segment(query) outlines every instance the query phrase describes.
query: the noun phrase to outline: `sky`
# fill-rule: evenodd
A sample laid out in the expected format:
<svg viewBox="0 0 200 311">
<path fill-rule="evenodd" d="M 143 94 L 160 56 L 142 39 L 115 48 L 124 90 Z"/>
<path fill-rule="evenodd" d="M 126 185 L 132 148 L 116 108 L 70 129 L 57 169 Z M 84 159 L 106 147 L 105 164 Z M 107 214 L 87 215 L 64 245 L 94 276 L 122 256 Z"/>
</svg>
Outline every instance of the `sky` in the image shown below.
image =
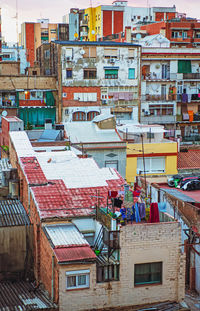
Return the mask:
<svg viewBox="0 0 200 311">
<path fill-rule="evenodd" d="M 19 33 L 21 30 L 21 24 L 26 21 L 31 21 L 33 22 L 41 18 L 49 18 L 50 22 L 62 22 L 62 16 L 68 14 L 71 7 L 76 7 L 80 8 L 89 7 L 91 0 L 73 0 L 73 3 L 71 0 L 4 0 L 0 0 L 0 6 L 2 10 L 2 35 L 7 42 L 17 42 L 16 10 L 16 1 L 17 1 L 18 13 L 18 25 Z M 180 13 L 186 13 L 188 17 L 195 17 L 200 19 L 200 0 L 165 0 L 167 1 L 159 0 L 129 0 L 128 3 L 129 6 L 143 7 L 150 6 L 171 6 L 176 5 L 177 11 Z M 113 0 L 104 0 L 100 1 L 96 0 L 92 0 L 92 5 L 95 6 L 103 4 L 111 5 Z"/>
</svg>

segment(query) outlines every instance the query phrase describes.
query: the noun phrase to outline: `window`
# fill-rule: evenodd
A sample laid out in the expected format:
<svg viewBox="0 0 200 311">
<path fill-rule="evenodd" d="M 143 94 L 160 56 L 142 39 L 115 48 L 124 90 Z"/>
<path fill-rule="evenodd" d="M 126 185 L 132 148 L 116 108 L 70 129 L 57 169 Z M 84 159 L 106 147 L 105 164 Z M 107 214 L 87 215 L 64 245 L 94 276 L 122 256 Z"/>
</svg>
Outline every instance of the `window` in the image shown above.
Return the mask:
<svg viewBox="0 0 200 311">
<path fill-rule="evenodd" d="M 128 78 L 131 79 L 135 79 L 135 68 L 129 68 L 129 73 Z"/>
<path fill-rule="evenodd" d="M 97 100 L 97 93 L 74 93 L 74 100 L 76 100 L 86 102 L 96 102 Z"/>
<path fill-rule="evenodd" d="M 161 284 L 162 282 L 162 262 L 154 262 L 156 263 L 137 264 L 135 264 L 134 279 L 134 285 L 153 284 Z"/>
<path fill-rule="evenodd" d="M 72 79 L 72 69 L 66 69 L 66 79 Z"/>
<path fill-rule="evenodd" d="M 84 47 L 83 49 L 84 51 L 83 58 L 96 58 L 96 47 Z"/>
<path fill-rule="evenodd" d="M 132 49 L 128 49 L 128 58 L 134 58 L 134 51 L 136 50 Z"/>
<path fill-rule="evenodd" d="M 114 48 L 113 49 L 109 48 L 105 48 L 104 51 L 104 57 L 107 58 L 111 58 L 109 57 L 113 58 L 117 58 L 118 56 L 118 49 Z"/>
<path fill-rule="evenodd" d="M 147 138 L 149 139 L 153 139 L 154 137 L 154 133 L 148 132 L 147 133 Z"/>
<path fill-rule="evenodd" d="M 96 69 L 84 69 L 84 79 L 96 79 L 97 73 Z"/>
<path fill-rule="evenodd" d="M 112 161 L 105 161 L 105 167 L 116 168 L 114 169 L 118 170 L 118 160 L 114 160 Z"/>
<path fill-rule="evenodd" d="M 97 283 L 113 281 L 119 281 L 119 265 L 115 264 L 113 265 L 103 266 L 97 265 Z"/>
<path fill-rule="evenodd" d="M 86 114 L 83 112 L 79 112 L 81 111 L 73 113 L 73 121 L 85 121 L 86 119 Z"/>
<path fill-rule="evenodd" d="M 50 50 L 45 50 L 44 53 L 44 58 L 46 59 L 50 59 Z"/>
<path fill-rule="evenodd" d="M 153 173 L 158 174 L 156 173 L 161 173 L 165 172 L 165 157 L 146 157 L 144 158 L 145 168 L 145 172 L 148 174 Z M 141 157 L 137 158 L 137 170 L 141 172 L 142 173 L 144 173 L 143 158 L 144 157 Z"/>
<path fill-rule="evenodd" d="M 105 69 L 105 79 L 118 79 L 118 69 Z"/>
<path fill-rule="evenodd" d="M 191 60 L 178 60 L 178 73 L 191 73 Z"/>
<path fill-rule="evenodd" d="M 92 121 L 94 118 L 95 117 L 100 114 L 98 113 L 100 112 L 94 111 L 90 111 L 89 113 L 88 111 L 87 117 L 87 121 Z"/>
<path fill-rule="evenodd" d="M 90 270 L 81 270 L 79 271 L 72 271 L 66 272 L 66 288 L 67 290 L 71 289 L 88 288 L 89 288 Z"/>
</svg>

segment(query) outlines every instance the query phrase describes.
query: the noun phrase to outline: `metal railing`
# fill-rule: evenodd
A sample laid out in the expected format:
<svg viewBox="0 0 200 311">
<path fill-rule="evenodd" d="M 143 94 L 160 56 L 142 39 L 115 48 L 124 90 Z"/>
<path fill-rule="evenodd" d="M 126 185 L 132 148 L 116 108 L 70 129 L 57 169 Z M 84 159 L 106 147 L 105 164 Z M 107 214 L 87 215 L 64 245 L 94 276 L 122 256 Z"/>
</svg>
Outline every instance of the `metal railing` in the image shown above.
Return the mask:
<svg viewBox="0 0 200 311">
<path fill-rule="evenodd" d="M 200 73 L 183 73 L 183 79 L 200 79 Z"/>
<path fill-rule="evenodd" d="M 142 101 L 175 101 L 176 99 L 176 94 L 167 94 L 163 95 L 159 94 L 160 95 L 142 95 L 141 98 Z"/>
</svg>

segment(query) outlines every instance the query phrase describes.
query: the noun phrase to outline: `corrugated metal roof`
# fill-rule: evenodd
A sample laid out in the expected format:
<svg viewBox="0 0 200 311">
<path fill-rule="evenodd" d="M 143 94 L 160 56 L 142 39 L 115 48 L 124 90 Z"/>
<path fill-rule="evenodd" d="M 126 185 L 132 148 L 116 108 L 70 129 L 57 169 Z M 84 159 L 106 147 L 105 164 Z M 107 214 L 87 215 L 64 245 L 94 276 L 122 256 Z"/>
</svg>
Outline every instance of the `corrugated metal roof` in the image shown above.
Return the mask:
<svg viewBox="0 0 200 311">
<path fill-rule="evenodd" d="M 86 123 L 80 122 L 66 122 L 65 125 L 65 129 L 68 137 L 70 137 L 70 141 L 73 143 L 77 143 L 102 142 L 121 142 L 121 140 L 117 133 L 116 133 L 115 129 L 109 129 L 107 130 L 99 129 L 97 125 L 92 122 L 84 122 Z"/>
<path fill-rule="evenodd" d="M 73 224 L 57 224 L 53 225 L 45 225 L 43 228 L 45 233 L 47 233 L 49 238 L 50 238 L 52 243 L 54 247 L 59 246 L 66 246 L 79 245 L 77 246 L 84 245 L 89 245 L 85 238 L 84 237 Z"/>
<path fill-rule="evenodd" d="M 40 309 L 43 310 L 48 310 L 57 309 L 57 306 L 51 302 L 51 301 L 41 289 L 35 289 L 31 283 L 21 281 L 15 283 L 7 281 L 3 281 L 5 282 L 0 282 L 0 311 L 12 311 L 21 310 L 19 311 L 36 310 Z"/>
<path fill-rule="evenodd" d="M 62 248 L 54 249 L 54 252 L 57 258 L 59 263 L 61 263 L 75 261 L 92 260 L 96 259 L 96 256 L 92 249 L 91 250 L 90 246 L 76 246 L 78 247 L 74 247 Z"/>
<path fill-rule="evenodd" d="M 187 194 L 183 194 L 180 190 L 176 189 L 162 188 L 160 189 L 163 190 L 168 193 L 177 198 L 185 202 L 189 202 L 191 203 L 197 201 L 192 198 L 192 197 L 185 195 Z"/>
<path fill-rule="evenodd" d="M 0 201 L 0 227 L 15 226 L 17 226 L 30 225 L 30 221 L 28 216 L 23 206 L 19 200 L 8 200 L 4 201 Z"/>
<path fill-rule="evenodd" d="M 120 186 L 124 184 L 124 180 L 119 174 L 119 178 L 115 180 L 107 180 L 107 186 L 99 187 L 75 188 L 71 189 L 67 188 L 62 180 L 49 180 L 49 184 L 45 186 L 40 186 L 32 187 L 32 192 L 38 207 L 39 213 L 41 219 L 50 218 L 70 218 L 95 215 L 95 207 L 97 203 L 97 193 L 101 198 L 99 200 L 100 207 L 104 207 L 107 206 L 107 198 L 108 190 L 118 191 L 120 188 Z"/>
<path fill-rule="evenodd" d="M 186 152 L 179 152 L 178 155 L 178 169 L 200 169 L 200 150 L 189 150 Z"/>
</svg>

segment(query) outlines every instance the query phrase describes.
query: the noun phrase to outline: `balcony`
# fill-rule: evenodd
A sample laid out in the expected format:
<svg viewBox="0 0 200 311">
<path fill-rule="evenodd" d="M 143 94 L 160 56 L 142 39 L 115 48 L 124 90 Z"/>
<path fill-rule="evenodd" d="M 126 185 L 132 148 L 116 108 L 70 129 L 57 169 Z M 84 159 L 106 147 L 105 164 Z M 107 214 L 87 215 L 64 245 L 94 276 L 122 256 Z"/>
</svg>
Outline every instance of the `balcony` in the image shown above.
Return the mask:
<svg viewBox="0 0 200 311">
<path fill-rule="evenodd" d="M 183 73 L 183 79 L 190 79 L 191 80 L 196 79 L 200 79 L 200 73 Z"/>
<path fill-rule="evenodd" d="M 149 101 L 165 102 L 168 101 L 176 101 L 176 94 L 166 94 L 164 95 L 142 95 L 141 98 L 142 102 Z"/>
<path fill-rule="evenodd" d="M 199 94 L 198 93 L 194 94 L 188 94 L 184 93 L 186 94 L 177 94 L 177 102 L 188 103 L 195 102 L 199 102 L 200 100 Z"/>
<path fill-rule="evenodd" d="M 80 32 L 80 37 L 84 37 L 88 36 L 88 32 L 84 31 L 81 31 L 83 32 Z"/>
<path fill-rule="evenodd" d="M 89 26 L 88 25 L 88 21 L 86 20 L 81 20 L 80 22 L 80 26 L 85 27 Z"/>
<path fill-rule="evenodd" d="M 145 75 L 143 75 L 143 79 L 146 80 L 152 81 L 165 80 L 165 81 L 168 80 L 174 80 L 176 79 L 174 75 L 175 74 L 170 74 L 170 72 L 168 72 L 165 74 L 160 73 L 162 72 L 158 73 L 152 72 Z"/>
<path fill-rule="evenodd" d="M 153 123 L 160 124 L 166 124 L 175 123 L 176 121 L 176 116 L 172 115 L 156 115 L 158 116 L 152 115 L 148 115 L 146 116 L 141 116 L 141 123 L 148 124 L 155 124 Z"/>
</svg>

